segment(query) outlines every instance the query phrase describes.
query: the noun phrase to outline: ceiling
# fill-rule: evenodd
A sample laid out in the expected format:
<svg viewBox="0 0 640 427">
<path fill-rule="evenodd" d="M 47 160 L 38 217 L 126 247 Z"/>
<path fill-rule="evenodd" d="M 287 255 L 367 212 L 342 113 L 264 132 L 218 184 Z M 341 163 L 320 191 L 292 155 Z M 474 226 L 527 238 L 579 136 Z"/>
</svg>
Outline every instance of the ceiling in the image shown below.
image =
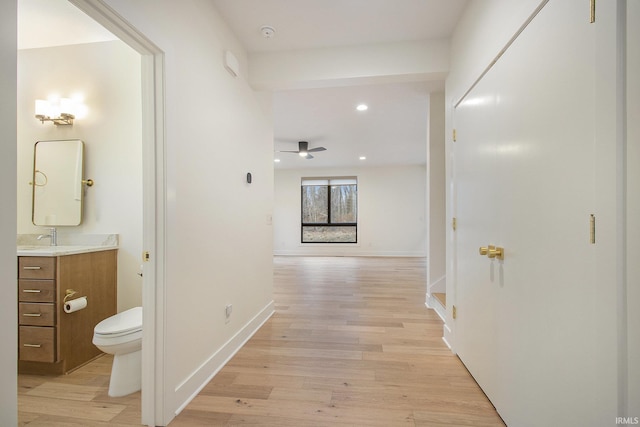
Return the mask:
<svg viewBox="0 0 640 427">
<path fill-rule="evenodd" d="M 377 166 L 393 164 L 426 164 L 427 104 L 426 100 L 431 89 L 441 85 L 437 82 L 404 83 L 285 91 L 274 94 L 274 112 L 275 158 L 281 161 L 274 167 L 285 168 L 366 166 Z M 297 150 L 298 140 L 308 141 L 310 148 L 324 146 L 328 151 L 313 153 L 314 159 L 308 160 L 293 153 L 281 153 L 280 150 Z M 361 102 L 369 106 L 367 111 L 360 112 L 355 109 Z M 366 159 L 360 160 L 363 155 Z"/>
<path fill-rule="evenodd" d="M 375 43 L 448 38 L 467 2 L 466 0 L 211 0 L 249 52 L 270 51 L 369 44 Z M 260 28 L 265 25 L 273 27 L 276 31 L 274 37 L 266 39 L 261 36 Z"/>
<path fill-rule="evenodd" d="M 274 158 L 280 159 L 275 168 L 359 166 L 375 166 L 393 164 L 426 164 L 426 135 L 427 97 L 430 92 L 444 90 L 444 81 L 431 81 L 279 91 L 275 93 L 273 109 L 275 145 Z M 210 0 L 249 52 L 271 52 L 296 49 L 306 49 L 449 38 L 468 0 Z M 18 43 L 20 49 L 112 40 L 116 38 L 66 0 L 18 0 Z M 280 150 L 296 150 L 298 140 L 307 140 L 310 147 L 325 146 L 327 151 L 317 153 L 311 161 Z M 275 28 L 275 35 L 267 40 L 261 35 L 260 28 L 266 25 Z M 367 103 L 369 108 L 365 113 L 354 110 L 358 103 Z"/>
<path fill-rule="evenodd" d="M 18 49 L 26 49 L 116 40 L 115 36 L 66 0 L 18 0 Z"/>
<path fill-rule="evenodd" d="M 276 168 L 295 168 L 416 164 L 426 164 L 427 98 L 430 92 L 444 90 L 444 81 L 419 82 L 280 91 L 274 94 L 274 129 Z M 449 38 L 468 0 L 211 0 L 249 52 L 269 52 L 372 44 Z M 325 146 L 327 151 L 314 153 L 314 159 L 308 160 L 281 150 L 296 150 L 298 140 L 308 141 L 310 147 Z M 260 30 L 264 26 L 270 26 L 276 31 L 272 38 L 263 37 Z M 359 112 L 354 109 L 360 103 L 366 103 L 370 108 L 365 112 Z"/>
</svg>

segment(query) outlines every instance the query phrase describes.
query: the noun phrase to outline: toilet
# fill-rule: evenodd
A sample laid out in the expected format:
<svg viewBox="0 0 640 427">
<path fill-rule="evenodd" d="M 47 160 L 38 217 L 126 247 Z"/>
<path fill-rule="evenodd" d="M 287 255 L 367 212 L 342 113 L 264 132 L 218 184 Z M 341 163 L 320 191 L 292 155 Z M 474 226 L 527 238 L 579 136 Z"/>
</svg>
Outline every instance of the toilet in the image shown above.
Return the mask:
<svg viewBox="0 0 640 427">
<path fill-rule="evenodd" d="M 108 394 L 112 397 L 124 396 L 141 390 L 141 358 L 142 336 L 142 307 L 136 307 L 122 312 L 103 320 L 95 326 L 92 342 L 99 349 L 105 353 L 114 355 Z"/>
</svg>

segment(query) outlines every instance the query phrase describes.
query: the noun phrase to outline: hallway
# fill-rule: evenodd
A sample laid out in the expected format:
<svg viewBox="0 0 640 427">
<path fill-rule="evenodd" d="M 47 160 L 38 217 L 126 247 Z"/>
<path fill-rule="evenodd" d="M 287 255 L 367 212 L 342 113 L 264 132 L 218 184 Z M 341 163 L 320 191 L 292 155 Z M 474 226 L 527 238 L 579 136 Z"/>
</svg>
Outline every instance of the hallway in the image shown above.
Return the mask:
<svg viewBox="0 0 640 427">
<path fill-rule="evenodd" d="M 442 340 L 442 322 L 435 312 L 425 307 L 425 258 L 274 257 L 276 313 L 173 421 L 172 426 L 214 425 L 325 426 L 347 425 L 354 426 L 452 426 L 456 425 L 495 426 L 504 425 L 492 406 L 457 357 L 453 356 Z"/>
<path fill-rule="evenodd" d="M 170 426 L 214 426 L 250 424 L 264 426 L 504 426 L 494 409 L 457 357 L 453 356 L 442 340 L 442 322 L 435 312 L 424 307 L 425 258 L 274 257 L 276 313 L 173 421 Z M 104 356 L 68 375 L 56 378 L 21 374 L 19 381 L 20 425 L 129 426 L 140 425 L 140 393 L 120 398 L 109 398 L 107 392 L 112 356 Z"/>
</svg>

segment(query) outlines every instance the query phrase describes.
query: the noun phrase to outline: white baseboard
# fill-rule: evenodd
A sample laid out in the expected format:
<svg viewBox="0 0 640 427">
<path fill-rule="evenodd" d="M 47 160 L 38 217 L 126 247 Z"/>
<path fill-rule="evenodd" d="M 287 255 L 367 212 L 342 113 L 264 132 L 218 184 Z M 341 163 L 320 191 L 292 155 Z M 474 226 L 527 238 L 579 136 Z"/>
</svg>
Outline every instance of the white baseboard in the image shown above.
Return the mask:
<svg viewBox="0 0 640 427">
<path fill-rule="evenodd" d="M 430 293 L 428 293 L 425 304 L 427 307 L 434 310 L 445 324 L 445 326 L 447 321 L 446 318 L 446 308 L 442 306 L 442 304 Z"/>
<path fill-rule="evenodd" d="M 274 250 L 274 256 L 324 256 L 328 257 L 335 256 L 345 257 L 343 256 L 362 257 L 418 257 L 423 258 L 426 256 L 426 252 L 400 251 L 370 251 L 348 250 L 348 248 L 343 248 L 337 247 L 330 250 L 319 248 L 320 249 L 304 250 Z"/>
<path fill-rule="evenodd" d="M 442 339 L 449 349 L 455 354 L 456 354 L 454 349 L 452 345 L 453 343 L 453 333 L 451 329 L 447 324 L 446 308 L 434 297 L 429 293 L 428 293 L 426 297 L 425 305 L 427 308 L 432 309 L 436 312 L 443 322 L 443 334 Z"/>
<path fill-rule="evenodd" d="M 445 343 L 450 350 L 455 354 L 457 354 L 456 353 L 453 346 L 453 333 L 451 329 L 446 323 L 443 327 L 443 336 L 442 338 Z"/>
<path fill-rule="evenodd" d="M 182 383 L 175 388 L 176 400 L 182 403 L 175 412 L 176 416 L 188 405 L 209 382 L 261 327 L 274 313 L 274 303 L 272 300 L 252 319 L 205 362 L 182 382 Z"/>
<path fill-rule="evenodd" d="M 430 300 L 433 298 L 428 292 L 426 295 L 425 302 L 425 306 L 429 309 L 433 309 L 432 303 L 434 303 Z"/>
</svg>

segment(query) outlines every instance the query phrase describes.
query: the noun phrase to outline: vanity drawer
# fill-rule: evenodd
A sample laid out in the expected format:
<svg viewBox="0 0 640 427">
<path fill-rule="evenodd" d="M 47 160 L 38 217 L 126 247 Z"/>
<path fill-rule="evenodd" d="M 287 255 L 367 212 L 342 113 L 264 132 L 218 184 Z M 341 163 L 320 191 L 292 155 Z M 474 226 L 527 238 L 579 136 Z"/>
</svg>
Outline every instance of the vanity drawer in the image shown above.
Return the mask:
<svg viewBox="0 0 640 427">
<path fill-rule="evenodd" d="M 56 257 L 36 257 L 22 256 L 18 258 L 18 278 L 23 279 L 55 279 L 55 267 Z"/>
<path fill-rule="evenodd" d="M 18 300 L 21 302 L 55 302 L 55 281 L 51 280 L 26 280 L 20 279 L 18 282 L 19 287 L 18 292 Z"/>
<path fill-rule="evenodd" d="M 53 303 L 19 303 L 19 325 L 44 326 L 55 326 L 55 307 Z"/>
<path fill-rule="evenodd" d="M 55 328 L 49 327 L 19 326 L 19 359 L 25 361 L 48 362 L 50 363 L 55 362 Z"/>
</svg>

